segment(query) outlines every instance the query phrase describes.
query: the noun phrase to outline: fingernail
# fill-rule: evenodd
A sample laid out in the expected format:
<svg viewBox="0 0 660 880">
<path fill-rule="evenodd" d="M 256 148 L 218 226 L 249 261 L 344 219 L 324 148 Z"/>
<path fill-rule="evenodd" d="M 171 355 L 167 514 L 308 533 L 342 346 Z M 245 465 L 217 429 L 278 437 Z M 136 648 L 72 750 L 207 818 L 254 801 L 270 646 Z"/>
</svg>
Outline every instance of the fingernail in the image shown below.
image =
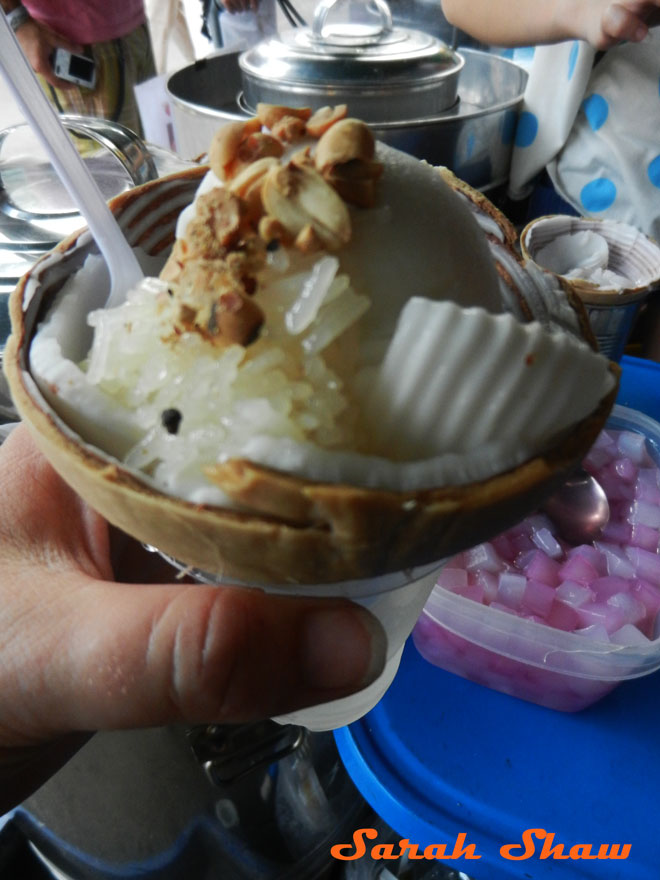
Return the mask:
<svg viewBox="0 0 660 880">
<path fill-rule="evenodd" d="M 385 663 L 387 639 L 381 626 L 375 618 L 359 606 L 348 608 L 336 608 L 309 612 L 304 619 L 301 650 L 301 658 L 303 673 L 309 685 L 317 689 L 358 690 L 367 686 L 381 673 Z"/>
</svg>

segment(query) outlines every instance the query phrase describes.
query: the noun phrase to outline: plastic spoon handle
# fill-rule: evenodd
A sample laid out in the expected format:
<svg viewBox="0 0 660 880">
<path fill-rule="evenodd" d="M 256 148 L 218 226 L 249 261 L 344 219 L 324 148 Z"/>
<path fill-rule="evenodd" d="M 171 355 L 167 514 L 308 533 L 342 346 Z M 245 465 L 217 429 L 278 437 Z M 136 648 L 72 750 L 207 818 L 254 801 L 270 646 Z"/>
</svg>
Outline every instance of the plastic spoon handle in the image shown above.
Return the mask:
<svg viewBox="0 0 660 880">
<path fill-rule="evenodd" d="M 119 304 L 127 291 L 144 277 L 136 257 L 90 173 L 45 95 L 3 13 L 0 17 L 0 67 L 25 116 L 42 142 L 56 171 L 87 223 L 108 267 L 112 288 L 106 306 L 111 307 Z"/>
</svg>

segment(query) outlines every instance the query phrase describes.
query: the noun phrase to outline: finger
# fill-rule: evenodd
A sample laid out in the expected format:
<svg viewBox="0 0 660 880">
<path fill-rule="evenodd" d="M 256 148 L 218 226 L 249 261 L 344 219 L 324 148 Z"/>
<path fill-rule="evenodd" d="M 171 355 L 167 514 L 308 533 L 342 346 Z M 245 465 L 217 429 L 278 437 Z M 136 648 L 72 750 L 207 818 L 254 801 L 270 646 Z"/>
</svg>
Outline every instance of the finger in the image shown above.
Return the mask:
<svg viewBox="0 0 660 880">
<path fill-rule="evenodd" d="M 648 33 L 648 28 L 644 22 L 629 9 L 620 4 L 614 3 L 609 6 L 603 16 L 603 30 L 611 39 L 612 43 L 624 40 L 639 41 L 645 38 Z"/>
<path fill-rule="evenodd" d="M 23 582 L 33 569 L 33 583 L 38 578 L 40 569 L 46 572 L 53 567 L 86 574 L 91 578 L 114 579 L 109 560 L 109 538 L 107 524 L 87 506 L 59 476 L 39 451 L 24 425 L 18 425 L 0 448 L 0 537 L 1 559 L 3 566 L 13 566 L 15 570 L 13 582 L 5 580 L 4 589 L 21 584 L 21 597 L 29 586 Z"/>
<path fill-rule="evenodd" d="M 50 645 L 47 667 L 31 686 L 32 700 L 52 729 L 33 730 L 33 736 L 51 736 L 59 732 L 160 725 L 177 721 L 228 723 L 264 718 L 341 697 L 367 686 L 383 670 L 386 640 L 379 623 L 363 609 L 348 602 L 268 596 L 257 590 L 188 586 L 95 583 L 77 594 L 76 608 L 69 614 L 63 632 L 55 628 L 45 643 Z"/>
<path fill-rule="evenodd" d="M 52 49 L 62 48 L 75 54 L 82 54 L 85 49 L 84 45 L 80 43 L 72 41 L 67 37 L 59 33 L 44 25 L 38 25 L 44 40 L 48 42 Z"/>
<path fill-rule="evenodd" d="M 76 86 L 72 83 L 62 79 L 56 75 L 53 66 L 53 51 L 49 44 L 44 43 L 40 46 L 40 50 L 33 66 L 34 70 L 45 79 L 47 83 L 60 90 L 68 90 Z"/>
</svg>

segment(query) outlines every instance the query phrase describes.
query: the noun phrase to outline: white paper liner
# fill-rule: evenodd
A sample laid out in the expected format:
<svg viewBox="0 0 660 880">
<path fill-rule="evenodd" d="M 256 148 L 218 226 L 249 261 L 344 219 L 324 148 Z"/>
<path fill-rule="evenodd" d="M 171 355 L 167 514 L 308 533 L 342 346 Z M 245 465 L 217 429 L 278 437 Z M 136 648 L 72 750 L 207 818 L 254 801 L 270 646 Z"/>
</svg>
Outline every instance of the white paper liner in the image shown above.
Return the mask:
<svg viewBox="0 0 660 880">
<path fill-rule="evenodd" d="M 565 241 L 572 236 L 591 233 L 605 241 L 608 249 L 608 259 L 604 270 L 612 275 L 611 283 L 607 276 L 600 282 L 587 271 L 571 273 L 571 267 L 557 273 L 593 285 L 594 294 L 620 295 L 648 288 L 660 282 L 660 247 L 651 239 L 633 226 L 612 220 L 598 220 L 561 215 L 549 215 L 530 222 L 521 233 L 521 247 L 525 258 L 543 265 L 538 256 L 561 240 Z M 581 293 L 585 289 L 583 283 Z"/>
<path fill-rule="evenodd" d="M 375 437 L 389 438 L 396 431 L 398 453 L 402 458 L 417 459 L 455 452 L 469 452 L 496 442 L 503 450 L 519 448 L 540 449 L 551 437 L 592 412 L 614 382 L 606 369 L 606 360 L 574 337 L 562 332 L 548 332 L 537 322 L 522 324 L 510 315 L 492 315 L 481 309 L 463 309 L 452 303 L 412 298 L 403 310 L 396 331 L 376 380 L 366 412 L 366 422 Z"/>
</svg>

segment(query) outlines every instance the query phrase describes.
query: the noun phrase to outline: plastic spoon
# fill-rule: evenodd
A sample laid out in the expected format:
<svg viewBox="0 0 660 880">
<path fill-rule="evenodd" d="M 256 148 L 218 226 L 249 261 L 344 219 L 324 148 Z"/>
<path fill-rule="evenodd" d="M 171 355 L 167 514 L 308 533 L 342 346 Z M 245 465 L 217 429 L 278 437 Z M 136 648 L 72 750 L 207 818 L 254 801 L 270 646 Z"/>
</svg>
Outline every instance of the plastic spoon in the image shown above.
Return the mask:
<svg viewBox="0 0 660 880">
<path fill-rule="evenodd" d="M 133 251 L 128 243 L 88 169 L 48 100 L 24 55 L 4 14 L 0 14 L 0 68 L 26 118 L 41 141 L 56 171 L 87 223 L 108 267 L 111 283 L 107 307 L 116 306 L 123 301 L 126 292 L 143 278 L 143 273 Z"/>
</svg>

